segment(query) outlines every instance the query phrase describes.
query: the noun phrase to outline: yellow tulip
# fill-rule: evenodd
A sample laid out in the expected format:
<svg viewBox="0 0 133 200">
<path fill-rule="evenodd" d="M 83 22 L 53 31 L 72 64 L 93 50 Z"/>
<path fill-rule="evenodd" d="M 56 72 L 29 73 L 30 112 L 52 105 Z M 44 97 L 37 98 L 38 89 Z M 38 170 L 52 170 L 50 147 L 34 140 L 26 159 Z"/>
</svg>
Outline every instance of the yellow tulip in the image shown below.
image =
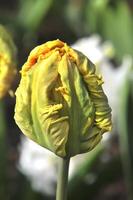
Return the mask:
<svg viewBox="0 0 133 200">
<path fill-rule="evenodd" d="M 9 90 L 12 82 L 16 73 L 16 49 L 14 44 L 11 38 L 11 37 L 6 29 L 1 25 L 0 26 L 0 99 L 5 96 L 5 95 Z"/>
<path fill-rule="evenodd" d="M 63 42 L 59 40 L 54 40 L 41 45 L 32 50 L 27 61 L 23 66 L 21 72 L 22 77 L 18 88 L 16 92 L 16 96 L 15 119 L 17 124 L 25 135 L 40 145 L 50 150 L 62 158 L 74 156 L 78 154 L 87 152 L 93 149 L 100 141 L 104 132 L 111 130 L 111 108 L 109 107 L 107 98 L 103 91 L 102 87 L 103 79 L 95 74 L 95 66 L 87 57 L 80 52 L 73 49 Z"/>
</svg>

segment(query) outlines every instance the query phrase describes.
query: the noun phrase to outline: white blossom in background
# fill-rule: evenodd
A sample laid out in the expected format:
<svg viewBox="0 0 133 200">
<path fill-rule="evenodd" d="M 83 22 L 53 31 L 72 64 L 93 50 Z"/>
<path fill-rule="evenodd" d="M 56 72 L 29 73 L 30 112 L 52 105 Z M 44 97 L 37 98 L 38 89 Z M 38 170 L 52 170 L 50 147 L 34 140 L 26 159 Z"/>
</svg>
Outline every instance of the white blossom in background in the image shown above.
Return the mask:
<svg viewBox="0 0 133 200">
<path fill-rule="evenodd" d="M 18 168 L 23 174 L 27 176 L 27 177 L 31 182 L 32 188 L 37 191 L 40 192 L 44 193 L 48 195 L 54 195 L 55 191 L 56 182 L 57 174 L 56 168 L 57 162 L 57 157 L 51 152 L 45 149 L 29 139 L 24 136 L 22 136 L 21 139 L 21 143 L 19 147 L 20 155 L 18 166 Z"/>
<path fill-rule="evenodd" d="M 123 78 L 127 70 L 129 64 L 129 59 L 125 59 L 122 65 L 116 69 L 114 67 L 108 59 L 114 55 L 114 50 L 110 42 L 106 42 L 102 43 L 100 38 L 98 35 L 94 35 L 94 36 L 78 40 L 72 47 L 80 51 L 86 55 L 95 65 L 96 63 L 98 73 L 104 77 L 104 83 L 103 87 L 108 97 L 110 106 L 112 107 L 113 120 L 115 121 L 117 117 L 118 106 L 119 90 L 121 86 Z M 18 169 L 24 174 L 25 174 L 30 181 L 33 189 L 42 193 L 49 195 L 55 195 L 56 182 L 57 178 L 57 167 L 58 157 L 54 155 L 54 154 L 28 139 L 23 136 L 19 147 L 20 151 L 20 156 L 18 165 Z M 69 180 L 74 173 L 78 168 L 84 160 L 88 154 L 82 154 L 75 157 L 71 159 L 69 175 Z M 110 134 L 104 134 L 105 142 L 107 138 L 108 139 Z"/>
</svg>

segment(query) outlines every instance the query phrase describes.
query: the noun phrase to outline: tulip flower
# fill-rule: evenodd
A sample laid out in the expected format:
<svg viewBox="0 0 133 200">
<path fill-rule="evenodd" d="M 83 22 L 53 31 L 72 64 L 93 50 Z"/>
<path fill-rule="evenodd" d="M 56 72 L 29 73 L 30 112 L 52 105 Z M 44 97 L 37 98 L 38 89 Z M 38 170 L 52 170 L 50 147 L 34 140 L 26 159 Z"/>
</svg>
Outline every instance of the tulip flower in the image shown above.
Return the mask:
<svg viewBox="0 0 133 200">
<path fill-rule="evenodd" d="M 22 76 L 20 84 L 16 92 L 16 99 L 15 118 L 16 122 L 24 134 L 37 143 L 53 152 L 61 157 L 69 157 L 89 151 L 94 148 L 101 139 L 103 133 L 111 130 L 111 110 L 108 104 L 107 98 L 103 91 L 102 87 L 103 79 L 95 74 L 95 67 L 88 58 L 78 51 L 74 50 L 65 43 L 59 40 L 54 41 L 48 42 L 35 48 L 30 54 L 27 61 L 23 66 L 21 72 Z"/>
<path fill-rule="evenodd" d="M 6 95 L 6 94 L 9 90 L 11 86 L 11 84 L 16 74 L 16 48 L 9 33 L 8 32 L 1 24 L 0 26 L 0 99 Z"/>
<path fill-rule="evenodd" d="M 103 133 L 111 130 L 111 108 L 109 107 L 107 98 L 103 91 L 102 86 L 103 81 L 101 76 L 96 75 L 94 64 L 84 55 L 80 52 L 71 48 L 65 43 L 59 40 L 58 40 L 48 42 L 37 47 L 31 51 L 27 61 L 23 66 L 21 72 L 22 77 L 18 88 L 16 92 L 16 96 L 15 119 L 17 124 L 25 135 L 40 145 L 50 150 L 63 159 L 63 161 L 60 166 L 59 185 L 57 188 L 57 199 L 61 200 L 66 198 L 66 185 L 68 173 L 69 158 L 78 154 L 87 152 L 91 150 L 99 143 L 102 138 Z"/>
</svg>

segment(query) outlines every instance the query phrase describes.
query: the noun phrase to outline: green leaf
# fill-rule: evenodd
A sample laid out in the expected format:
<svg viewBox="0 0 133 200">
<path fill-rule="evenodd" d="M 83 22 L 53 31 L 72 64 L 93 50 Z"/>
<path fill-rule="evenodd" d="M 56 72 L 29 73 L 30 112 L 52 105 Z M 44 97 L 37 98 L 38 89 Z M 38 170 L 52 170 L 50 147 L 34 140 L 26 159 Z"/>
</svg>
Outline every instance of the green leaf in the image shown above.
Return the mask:
<svg viewBox="0 0 133 200">
<path fill-rule="evenodd" d="M 124 1 L 119 1 L 115 2 L 113 6 L 109 3 L 109 0 L 95 0 L 97 1 L 90 0 L 87 5 L 86 8 L 86 19 L 88 24 L 86 30 L 90 33 L 98 33 L 106 40 L 110 40 L 113 44 L 116 50 L 116 57 L 120 60 L 125 55 L 132 55 L 133 53 L 133 41 L 132 37 L 133 33 L 133 18 L 131 14 L 128 6 L 126 2 Z"/>
<path fill-rule="evenodd" d="M 30 31 L 34 31 L 37 30 L 37 29 L 41 23 L 43 19 L 46 15 L 49 10 L 51 5 L 52 5 L 53 1 L 53 0 L 25 0 L 20 2 L 20 9 L 18 15 L 18 20 L 21 25 L 25 28 Z"/>
<path fill-rule="evenodd" d="M 133 36 L 132 26 L 133 22 L 131 14 L 125 2 L 120 2 L 115 9 L 108 7 L 108 9 L 104 11 L 104 13 L 101 19 L 101 22 L 99 22 L 101 25 L 100 33 L 102 34 L 105 39 L 111 40 L 113 44 L 116 49 L 116 56 L 117 54 L 118 58 L 122 58 L 125 54 L 133 54 L 133 45 L 132 34 Z"/>
<path fill-rule="evenodd" d="M 99 18 L 107 8 L 108 2 L 110 0 L 89 0 L 86 5 L 85 12 L 85 17 L 87 21 L 88 25 L 86 27 L 86 32 L 87 30 L 92 33 L 93 32 L 97 32 L 99 28 L 99 24 L 98 22 Z"/>
<path fill-rule="evenodd" d="M 133 135 L 132 133 L 133 129 L 133 125 L 132 121 L 133 117 L 133 75 L 133 63 L 127 70 L 127 71 L 124 78 L 123 84 L 121 88 L 121 91 L 119 95 L 120 101 L 119 100 L 120 105 L 119 110 L 119 115 L 118 120 L 119 124 L 119 128 L 120 136 L 119 134 L 120 140 L 120 145 L 121 155 L 123 163 L 123 167 L 125 174 L 125 178 L 127 186 L 128 192 L 128 198 L 131 200 L 133 199 L 133 144 Z"/>
</svg>

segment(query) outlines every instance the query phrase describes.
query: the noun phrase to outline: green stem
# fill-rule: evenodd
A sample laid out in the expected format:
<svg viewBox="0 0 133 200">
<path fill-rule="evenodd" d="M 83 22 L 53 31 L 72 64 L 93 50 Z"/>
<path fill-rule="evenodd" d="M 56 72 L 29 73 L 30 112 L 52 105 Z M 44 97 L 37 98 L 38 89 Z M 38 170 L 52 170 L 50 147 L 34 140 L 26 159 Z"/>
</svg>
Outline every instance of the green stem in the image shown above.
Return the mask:
<svg viewBox="0 0 133 200">
<path fill-rule="evenodd" d="M 56 199 L 57 200 L 66 200 L 67 198 L 67 191 L 68 179 L 69 163 L 70 159 L 69 158 L 65 159 L 67 158 L 60 158 L 59 167 L 58 181 L 57 184 Z"/>
</svg>

